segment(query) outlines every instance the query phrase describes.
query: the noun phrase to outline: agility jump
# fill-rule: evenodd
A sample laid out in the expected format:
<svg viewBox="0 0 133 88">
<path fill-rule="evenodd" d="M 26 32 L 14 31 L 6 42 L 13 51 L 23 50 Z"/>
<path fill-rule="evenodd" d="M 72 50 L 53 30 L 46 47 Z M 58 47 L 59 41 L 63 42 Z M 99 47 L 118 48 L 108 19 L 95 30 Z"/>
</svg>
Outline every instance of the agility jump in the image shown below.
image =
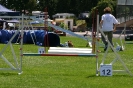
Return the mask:
<svg viewBox="0 0 133 88">
<path fill-rule="evenodd" d="M 68 47 L 70 48 L 66 47 L 65 48 L 59 47 L 49 47 L 48 52 L 49 53 L 41 53 L 43 54 L 35 53 L 23 53 L 23 56 L 73 56 L 88 57 L 96 57 L 97 60 L 97 56 L 94 50 L 92 50 L 96 48 L 94 47 L 90 49 L 86 48 L 72 48 Z M 47 22 L 47 16 L 44 17 L 46 17 L 44 23 L 46 30 L 47 32 L 47 26 L 49 26 L 55 29 L 60 31 L 65 32 L 73 36 L 75 36 L 82 39 L 87 40 L 88 40 L 86 37 L 76 34 L 68 30 L 62 28 L 58 26 L 56 26 Z M 98 74 L 97 71 L 99 69 L 96 69 L 96 74 Z M 46 51 L 46 47 L 44 47 L 45 49 Z M 94 42 L 93 44 L 95 44 Z M 96 64 L 97 66 L 97 63 Z"/>
</svg>

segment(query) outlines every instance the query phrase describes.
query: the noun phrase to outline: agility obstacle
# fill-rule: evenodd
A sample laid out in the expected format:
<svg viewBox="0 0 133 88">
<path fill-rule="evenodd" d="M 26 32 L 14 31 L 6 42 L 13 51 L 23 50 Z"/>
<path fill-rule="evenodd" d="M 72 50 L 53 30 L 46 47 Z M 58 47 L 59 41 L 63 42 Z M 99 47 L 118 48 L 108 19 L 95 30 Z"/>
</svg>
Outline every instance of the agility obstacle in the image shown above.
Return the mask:
<svg viewBox="0 0 133 88">
<path fill-rule="evenodd" d="M 92 54 L 92 49 L 84 48 L 76 48 L 62 47 L 50 47 L 48 51 L 48 53 L 39 54 L 37 53 L 23 53 L 24 56 L 55 56 L 53 55 L 58 56 L 88 56 L 89 57 L 96 56 L 96 54 Z"/>
<path fill-rule="evenodd" d="M 97 24 L 98 26 L 97 26 L 98 28 L 97 28 L 98 34 L 99 32 L 104 36 L 105 39 L 107 40 L 108 44 L 107 50 L 105 52 L 103 56 L 102 62 L 100 63 L 100 67 L 97 67 L 98 71 L 98 73 L 101 72 L 101 69 L 102 71 L 105 71 L 105 69 L 107 70 L 110 71 L 110 69 L 106 69 L 106 67 L 108 67 L 109 66 L 110 67 L 111 66 L 111 69 L 112 71 L 111 72 L 120 72 L 121 73 L 121 72 L 124 72 L 130 75 L 130 76 L 133 76 L 132 73 L 130 72 L 126 65 L 125 65 L 124 61 L 121 59 L 120 55 L 117 52 L 114 47 L 111 45 L 111 43 L 109 42 L 108 38 L 105 35 L 99 26 L 99 14 L 97 14 Z M 110 46 L 112 50 L 114 52 L 115 59 L 112 60 L 112 62 L 109 63 L 109 64 L 105 64 L 105 61 L 107 57 L 108 51 Z M 113 65 L 117 60 L 120 61 L 120 62 L 122 65 L 123 66 L 124 70 L 114 70 L 112 68 Z M 102 65 L 103 67 L 106 66 L 104 70 L 102 70 Z M 99 66 L 99 65 L 96 65 Z M 98 61 L 97 62 L 98 62 Z M 99 63 L 98 63 L 99 64 Z"/>
<path fill-rule="evenodd" d="M 56 47 L 50 47 L 50 50 L 49 49 L 48 53 L 43 54 L 33 53 L 23 53 L 23 47 L 24 27 L 26 23 L 24 23 L 24 17 L 25 19 L 29 18 L 28 16 L 24 16 L 24 14 L 21 15 L 23 16 L 14 16 L 16 17 L 10 16 L 0 16 L 0 18 L 16 18 L 21 19 L 21 26 L 20 24 L 19 28 L 8 42 L 5 46 L 0 52 L 0 58 L 10 67 L 8 68 L 0 68 L 0 70 L 15 71 L 17 71 L 19 75 L 20 74 L 22 73 L 22 60 L 23 56 L 73 56 L 78 57 L 76 56 L 83 57 L 96 57 L 97 60 L 97 55 L 92 53 L 92 49 L 88 49 L 87 47 L 87 49 L 83 48 L 85 49 L 77 48 L 73 48 L 73 51 L 75 51 L 75 53 L 69 52 L 65 53 L 65 52 L 61 54 L 60 53 L 50 53 L 54 51 L 51 51 L 51 50 L 55 50 L 54 48 Z M 20 55 L 18 59 L 17 56 L 15 54 L 15 50 L 13 49 L 12 42 L 11 42 L 20 31 Z M 13 65 L 12 62 L 11 62 L 3 55 L 5 51 L 5 50 L 10 46 L 14 61 Z M 79 35 L 78 35 L 72 32 L 68 31 L 65 32 L 69 33 L 74 36 L 87 40 L 88 39 L 83 36 Z M 64 51 L 69 51 L 71 50 L 67 50 L 71 48 L 68 48 Z M 61 50 L 61 48 L 59 49 L 58 47 L 58 50 Z M 82 53 L 80 52 L 85 51 Z M 61 29 L 63 28 L 58 28 Z M 47 20 L 46 18 L 45 20 Z M 55 26 L 54 27 L 55 29 Z M 57 47 L 56 48 L 57 50 Z M 55 51 L 56 52 L 58 51 Z M 77 51 L 79 52 L 76 52 Z"/>
<path fill-rule="evenodd" d="M 24 56 L 73 56 L 86 57 L 95 57 L 97 55 L 95 54 L 44 54 L 32 53 L 23 53 Z"/>
<path fill-rule="evenodd" d="M 48 53 L 52 54 L 56 53 L 55 54 L 61 53 L 59 54 L 88 54 L 92 53 L 92 49 L 84 48 L 72 48 L 68 47 L 64 48 L 60 47 L 50 47 L 48 51 Z"/>
<path fill-rule="evenodd" d="M 96 59 L 98 59 L 96 54 L 93 49 L 96 47 L 90 48 L 92 49 L 84 48 L 77 48 L 63 47 L 49 47 L 48 49 L 48 53 L 38 54 L 40 53 L 24 53 L 21 55 L 26 56 L 74 56 L 78 57 L 76 56 L 83 57 L 96 57 Z M 50 23 L 46 22 L 47 20 L 47 16 L 44 17 L 46 17 L 44 22 L 46 26 L 45 28 L 47 28 L 47 26 L 49 26 L 55 29 L 69 34 L 73 36 L 76 36 L 77 37 L 88 41 L 89 39 L 85 37 L 72 32 L 68 30 L 62 28 L 58 26 L 56 26 Z M 96 73 L 97 75 L 97 70 L 99 69 L 96 69 Z M 44 47 L 45 49 L 46 51 L 46 47 Z M 43 21 L 39 21 L 42 22 L 43 24 Z M 90 42 L 92 40 L 91 38 Z M 96 64 L 97 66 L 97 61 Z M 34 17 L 33 19 L 35 19 Z M 95 44 L 94 42 L 93 44 Z"/>
<path fill-rule="evenodd" d="M 10 67 L 8 68 L 0 68 L 0 70 L 13 71 L 17 71 L 19 75 L 20 74 L 22 73 L 22 46 L 21 44 L 20 52 L 20 56 L 19 60 L 15 54 L 15 50 L 13 48 L 12 41 L 15 37 L 20 31 L 21 30 L 23 29 L 23 24 L 22 24 L 12 37 L 8 42 L 3 48 L 0 52 L 0 58 Z M 5 57 L 7 56 L 4 56 L 4 54 L 5 50 L 10 46 L 11 50 L 11 55 L 12 53 L 13 57 L 14 64 Z M 16 17 L 12 16 L 0 16 L 0 18 L 16 18 L 20 19 L 20 18 L 24 18 L 24 17 L 23 13 L 22 16 L 14 16 Z M 23 33 L 22 30 L 21 33 Z M 20 37 L 23 38 L 23 36 Z M 22 20 L 23 23 L 23 19 Z"/>
<path fill-rule="evenodd" d="M 0 16 L 0 18 L 14 18 L 12 19 L 16 18 L 20 20 L 21 18 L 21 26 L 19 21 L 19 26 L 18 30 L 16 30 L 14 34 L 1 50 L 0 53 L 0 57 L 5 63 L 6 64 L 8 65 L 4 68 L 0 68 L 0 70 L 9 71 L 17 71 L 19 75 L 20 74 L 22 73 L 22 64 L 23 50 L 22 51 L 23 47 L 23 36 L 24 32 L 23 29 L 24 31 L 24 26 L 26 26 L 26 24 L 27 24 L 27 28 L 28 27 L 28 23 L 27 23 L 25 23 L 24 21 L 24 17 L 26 19 L 30 18 L 28 16 L 24 16 L 24 14 L 20 15 L 22 16 Z M 19 37 L 17 37 L 21 39 L 20 42 L 20 47 L 19 51 L 20 53 L 19 58 L 16 56 L 15 51 L 13 47 L 12 42 L 14 39 L 19 33 Z M 5 53 L 8 47 L 12 48 L 11 49 L 11 53 L 9 54 L 12 54 L 13 58 L 12 57 L 10 61 L 9 58 L 6 57 L 6 55 L 4 56 Z M 32 38 L 32 35 L 31 36 Z M 11 61 L 12 60 L 14 61 Z"/>
</svg>

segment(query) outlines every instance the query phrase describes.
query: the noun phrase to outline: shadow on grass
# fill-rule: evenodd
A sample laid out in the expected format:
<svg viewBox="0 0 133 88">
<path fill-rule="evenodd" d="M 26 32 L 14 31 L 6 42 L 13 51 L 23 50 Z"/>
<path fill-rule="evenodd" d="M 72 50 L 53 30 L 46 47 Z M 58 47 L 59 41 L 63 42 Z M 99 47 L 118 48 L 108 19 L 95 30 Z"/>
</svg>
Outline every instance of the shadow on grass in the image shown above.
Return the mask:
<svg viewBox="0 0 133 88">
<path fill-rule="evenodd" d="M 119 77 L 133 77 L 133 76 L 131 76 L 127 74 L 128 75 L 119 75 L 107 76 L 103 76 L 97 75 L 99 76 L 93 75 L 88 76 L 85 78 L 96 77 L 116 77 L 114 78 Z"/>
<path fill-rule="evenodd" d="M 95 77 L 99 77 L 95 75 L 90 75 L 85 78 Z"/>
<path fill-rule="evenodd" d="M 1 72 L 0 75 L 5 76 L 7 76 L 18 75 L 18 73 L 14 73 L 8 72 Z"/>
</svg>

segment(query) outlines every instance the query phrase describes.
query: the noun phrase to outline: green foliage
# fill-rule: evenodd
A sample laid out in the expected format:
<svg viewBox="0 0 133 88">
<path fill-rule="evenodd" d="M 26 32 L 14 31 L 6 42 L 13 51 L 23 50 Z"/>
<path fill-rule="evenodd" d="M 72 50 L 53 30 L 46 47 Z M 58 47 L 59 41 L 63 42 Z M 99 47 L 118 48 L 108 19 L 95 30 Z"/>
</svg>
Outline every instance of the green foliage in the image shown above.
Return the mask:
<svg viewBox="0 0 133 88">
<path fill-rule="evenodd" d="M 61 22 L 59 26 L 62 28 L 67 29 L 68 29 L 68 26 L 63 23 L 65 22 Z"/>
<path fill-rule="evenodd" d="M 85 20 L 77 20 L 76 22 L 77 26 L 84 24 L 85 24 Z"/>
<path fill-rule="evenodd" d="M 90 23 L 93 23 L 92 22 L 93 15 L 94 15 L 96 10 L 98 10 L 99 16 L 99 17 L 103 16 L 101 15 L 105 13 L 104 12 L 103 9 L 104 11 L 105 7 L 110 7 L 112 10 L 112 14 L 115 15 L 116 15 L 116 0 L 100 0 L 95 7 L 94 6 L 91 10 L 89 20 L 90 18 Z M 93 24 L 89 25 L 91 26 Z"/>
</svg>

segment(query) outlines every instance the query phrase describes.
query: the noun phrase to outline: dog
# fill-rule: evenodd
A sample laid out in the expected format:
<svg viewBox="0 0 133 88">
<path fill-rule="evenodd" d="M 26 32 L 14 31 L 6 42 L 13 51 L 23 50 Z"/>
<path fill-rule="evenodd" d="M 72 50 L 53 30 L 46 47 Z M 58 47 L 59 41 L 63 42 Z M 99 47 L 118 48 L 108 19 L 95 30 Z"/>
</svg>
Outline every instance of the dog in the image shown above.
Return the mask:
<svg viewBox="0 0 133 88">
<path fill-rule="evenodd" d="M 70 41 L 68 41 L 68 47 L 74 47 L 73 43 Z"/>
</svg>

